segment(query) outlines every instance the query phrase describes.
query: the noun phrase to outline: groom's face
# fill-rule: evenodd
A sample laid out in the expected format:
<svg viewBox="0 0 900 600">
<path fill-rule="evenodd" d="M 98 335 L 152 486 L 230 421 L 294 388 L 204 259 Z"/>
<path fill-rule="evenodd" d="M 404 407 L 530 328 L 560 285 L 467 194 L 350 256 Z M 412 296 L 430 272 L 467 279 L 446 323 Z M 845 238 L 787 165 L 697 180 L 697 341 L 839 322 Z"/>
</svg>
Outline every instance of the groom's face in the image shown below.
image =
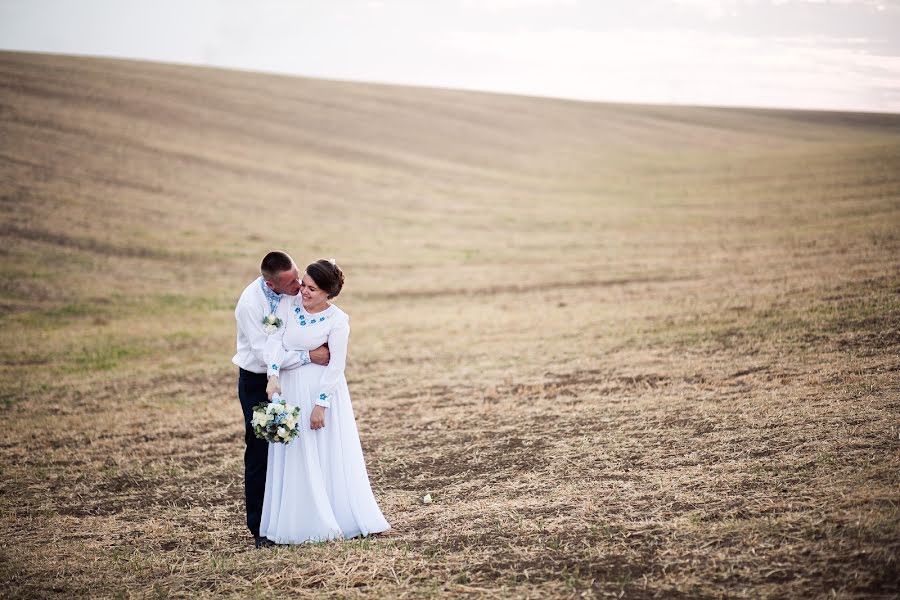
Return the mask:
<svg viewBox="0 0 900 600">
<path fill-rule="evenodd" d="M 279 294 L 286 294 L 292 296 L 298 295 L 300 288 L 299 273 L 298 269 L 295 265 L 291 270 L 281 272 L 275 277 L 275 281 L 267 281 L 267 283 L 272 290 Z"/>
</svg>

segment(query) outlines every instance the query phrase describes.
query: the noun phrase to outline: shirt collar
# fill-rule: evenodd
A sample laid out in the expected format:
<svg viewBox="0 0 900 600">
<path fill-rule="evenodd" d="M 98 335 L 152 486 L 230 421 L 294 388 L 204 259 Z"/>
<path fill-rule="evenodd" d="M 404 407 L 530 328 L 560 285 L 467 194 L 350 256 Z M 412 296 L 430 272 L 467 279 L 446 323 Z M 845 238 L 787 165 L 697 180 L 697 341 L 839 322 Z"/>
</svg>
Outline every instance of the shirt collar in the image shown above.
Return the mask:
<svg viewBox="0 0 900 600">
<path fill-rule="evenodd" d="M 271 303 L 277 301 L 281 299 L 282 295 L 275 292 L 266 285 L 264 278 L 260 275 L 259 280 L 260 286 L 264 294 L 266 299 Z"/>
</svg>

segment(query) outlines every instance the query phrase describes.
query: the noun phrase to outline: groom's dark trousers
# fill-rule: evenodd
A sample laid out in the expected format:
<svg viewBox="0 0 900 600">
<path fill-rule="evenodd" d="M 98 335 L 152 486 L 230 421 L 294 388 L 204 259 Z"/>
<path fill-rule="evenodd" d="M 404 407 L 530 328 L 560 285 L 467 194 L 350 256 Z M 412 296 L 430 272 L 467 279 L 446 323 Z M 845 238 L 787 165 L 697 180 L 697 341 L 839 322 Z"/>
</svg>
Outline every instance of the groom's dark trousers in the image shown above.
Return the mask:
<svg viewBox="0 0 900 600">
<path fill-rule="evenodd" d="M 238 392 L 245 423 L 245 437 L 246 447 L 244 455 L 245 493 L 247 520 L 247 525 L 254 536 L 259 536 L 265 488 L 268 446 L 268 442 L 255 436 L 251 423 L 253 406 L 268 401 L 266 392 L 267 376 L 264 372 L 259 374 L 240 369 L 239 373 Z"/>
</svg>

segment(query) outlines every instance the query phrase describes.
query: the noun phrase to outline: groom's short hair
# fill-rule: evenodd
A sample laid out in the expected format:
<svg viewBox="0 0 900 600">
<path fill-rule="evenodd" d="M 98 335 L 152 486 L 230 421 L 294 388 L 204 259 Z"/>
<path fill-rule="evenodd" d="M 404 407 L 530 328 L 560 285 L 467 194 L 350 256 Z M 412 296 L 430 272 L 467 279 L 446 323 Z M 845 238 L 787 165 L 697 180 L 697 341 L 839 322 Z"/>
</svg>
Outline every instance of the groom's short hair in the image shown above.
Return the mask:
<svg viewBox="0 0 900 600">
<path fill-rule="evenodd" d="M 260 266 L 261 273 L 265 280 L 272 281 L 281 273 L 292 269 L 295 265 L 293 259 L 286 253 L 279 251 L 271 251 L 263 259 Z"/>
</svg>

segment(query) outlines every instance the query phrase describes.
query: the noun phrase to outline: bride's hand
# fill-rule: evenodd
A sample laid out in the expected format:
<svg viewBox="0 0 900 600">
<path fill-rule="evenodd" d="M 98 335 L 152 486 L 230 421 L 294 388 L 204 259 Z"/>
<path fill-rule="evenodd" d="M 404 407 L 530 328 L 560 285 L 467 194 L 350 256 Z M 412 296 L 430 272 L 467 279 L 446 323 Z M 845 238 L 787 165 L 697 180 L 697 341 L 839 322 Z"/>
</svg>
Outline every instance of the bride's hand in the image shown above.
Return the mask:
<svg viewBox="0 0 900 600">
<path fill-rule="evenodd" d="M 282 392 L 280 384 L 278 377 L 272 377 L 268 379 L 266 391 L 268 398 L 270 401 L 275 393 L 281 394 Z"/>
<path fill-rule="evenodd" d="M 316 405 L 313 409 L 311 414 L 310 421 L 310 425 L 311 429 L 316 430 L 321 428 L 325 426 L 325 408 L 321 406 Z"/>
</svg>

